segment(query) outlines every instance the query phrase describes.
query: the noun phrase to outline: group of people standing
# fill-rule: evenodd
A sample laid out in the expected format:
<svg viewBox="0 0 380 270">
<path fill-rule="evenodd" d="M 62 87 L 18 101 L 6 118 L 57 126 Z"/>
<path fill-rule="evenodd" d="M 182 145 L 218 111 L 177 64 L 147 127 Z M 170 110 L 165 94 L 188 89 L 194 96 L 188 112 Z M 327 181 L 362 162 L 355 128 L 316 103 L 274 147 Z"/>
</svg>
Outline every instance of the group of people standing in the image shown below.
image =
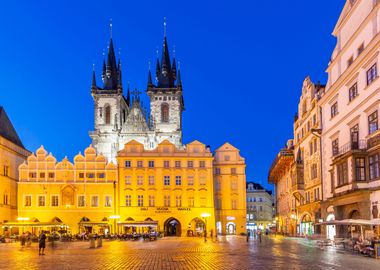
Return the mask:
<svg viewBox="0 0 380 270">
<path fill-rule="evenodd" d="M 38 238 L 39 248 L 39 255 L 45 255 L 44 251 L 46 246 L 46 241 L 47 237 L 44 231 L 42 231 Z M 21 246 L 24 247 L 25 245 L 30 246 L 31 244 L 31 237 L 30 233 L 26 232 L 27 233 L 23 233 L 20 239 L 21 243 Z"/>
<path fill-rule="evenodd" d="M 260 243 L 262 242 L 262 231 L 263 230 L 259 229 L 258 230 L 254 232 L 255 239 L 257 237 Z M 250 237 L 251 237 L 251 231 L 249 231 L 248 230 L 247 235 L 246 241 L 248 242 Z M 265 234 L 267 235 L 268 233 L 266 232 Z"/>
</svg>

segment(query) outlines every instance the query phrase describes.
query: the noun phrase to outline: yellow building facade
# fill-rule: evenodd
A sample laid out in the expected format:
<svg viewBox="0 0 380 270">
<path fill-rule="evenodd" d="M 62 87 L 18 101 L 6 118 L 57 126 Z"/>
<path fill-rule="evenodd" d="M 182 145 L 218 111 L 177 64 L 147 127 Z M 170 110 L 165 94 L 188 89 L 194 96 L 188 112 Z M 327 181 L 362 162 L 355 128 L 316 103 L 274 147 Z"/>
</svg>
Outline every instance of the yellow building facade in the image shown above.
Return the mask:
<svg viewBox="0 0 380 270">
<path fill-rule="evenodd" d="M 213 196 L 214 192 L 213 173 L 213 157 L 209 148 L 197 141 L 188 144 L 182 149 L 177 148 L 174 144 L 168 141 L 164 141 L 153 150 L 145 150 L 144 145 L 132 139 L 118 154 L 119 178 L 120 185 L 119 210 L 120 221 L 118 223 L 122 231 L 126 232 L 136 225 L 151 221 L 156 222 L 157 230 L 168 236 L 188 236 L 203 235 L 206 226 L 207 234 L 215 234 L 215 216 Z"/>
<path fill-rule="evenodd" d="M 87 232 L 105 233 L 111 230 L 112 222 L 109 218 L 116 212 L 115 200 L 117 192 L 117 166 L 112 163 L 108 163 L 103 155 L 97 155 L 95 149 L 91 146 L 84 151 L 84 156 L 80 153 L 75 156 L 73 164 L 66 158 L 59 162 L 41 146 L 36 152 L 29 156 L 26 163 L 20 165 L 19 170 L 20 175 L 18 186 L 18 223 L 10 224 L 6 226 L 22 226 L 24 230 L 38 232 L 39 229 L 56 230 L 63 230 L 74 233 Z"/>
<path fill-rule="evenodd" d="M 27 231 L 37 233 L 41 230 L 69 232 L 73 234 L 86 232 L 93 233 L 112 233 L 145 232 L 151 229 L 156 230 L 166 236 L 198 236 L 222 234 L 238 234 L 246 232 L 245 163 L 238 149 L 227 143 L 215 151 L 215 155 L 202 143 L 195 141 L 179 148 L 174 144 L 165 140 L 152 150 L 148 150 L 139 142 L 132 140 L 117 154 L 117 165 L 108 161 L 91 146 L 84 150 L 84 154 L 78 153 L 72 163 L 66 158 L 59 162 L 41 146 L 36 152 L 30 155 L 24 163 L 19 166 L 18 197 L 18 210 L 17 215 L 4 224 L 5 228 L 19 228 L 12 233 Z"/>
<path fill-rule="evenodd" d="M 237 234 L 246 233 L 246 187 L 245 160 L 240 155 L 240 150 L 228 143 L 226 143 L 215 151 L 214 168 L 215 195 L 216 215 L 216 224 L 218 234 Z"/>
<path fill-rule="evenodd" d="M 30 152 L 25 149 L 14 128 L 3 108 L 0 106 L 0 224 L 17 219 L 17 190 L 18 166 L 25 161 Z M 7 232 L 5 227 L 3 231 Z"/>
</svg>

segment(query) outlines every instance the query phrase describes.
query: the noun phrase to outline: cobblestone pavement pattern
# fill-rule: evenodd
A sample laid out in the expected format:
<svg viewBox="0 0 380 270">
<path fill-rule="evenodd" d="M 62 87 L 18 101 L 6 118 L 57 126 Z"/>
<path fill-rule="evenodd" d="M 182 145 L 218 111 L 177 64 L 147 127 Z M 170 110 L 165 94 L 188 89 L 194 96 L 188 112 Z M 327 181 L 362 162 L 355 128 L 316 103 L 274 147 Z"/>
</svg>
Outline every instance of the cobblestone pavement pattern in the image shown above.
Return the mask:
<svg viewBox="0 0 380 270">
<path fill-rule="evenodd" d="M 313 269 L 380 269 L 380 260 L 364 257 L 360 255 L 332 250 L 322 250 L 313 246 L 310 241 L 302 240 L 295 240 L 283 238 L 264 238 L 262 244 L 252 238 L 248 244 L 243 237 L 232 237 L 230 238 L 221 238 L 217 241 L 209 241 L 205 244 L 202 239 L 174 238 L 161 239 L 154 242 L 123 242 L 115 241 L 111 242 L 103 241 L 103 247 L 95 249 L 89 249 L 89 242 L 59 243 L 57 247 L 53 249 L 48 243 L 45 256 L 39 256 L 36 242 L 30 247 L 21 248 L 20 243 L 0 244 L 0 269 L 219 269 Z"/>
</svg>

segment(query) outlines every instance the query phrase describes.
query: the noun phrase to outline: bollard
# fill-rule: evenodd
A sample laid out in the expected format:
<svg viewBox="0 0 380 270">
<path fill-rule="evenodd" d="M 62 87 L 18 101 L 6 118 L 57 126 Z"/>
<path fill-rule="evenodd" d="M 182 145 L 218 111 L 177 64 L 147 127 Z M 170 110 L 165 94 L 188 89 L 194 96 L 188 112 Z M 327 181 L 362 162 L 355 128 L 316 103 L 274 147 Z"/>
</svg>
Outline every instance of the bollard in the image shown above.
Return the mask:
<svg viewBox="0 0 380 270">
<path fill-rule="evenodd" d="M 95 240 L 96 239 L 92 238 L 90 240 L 90 248 L 95 248 L 96 247 L 95 244 Z"/>
</svg>

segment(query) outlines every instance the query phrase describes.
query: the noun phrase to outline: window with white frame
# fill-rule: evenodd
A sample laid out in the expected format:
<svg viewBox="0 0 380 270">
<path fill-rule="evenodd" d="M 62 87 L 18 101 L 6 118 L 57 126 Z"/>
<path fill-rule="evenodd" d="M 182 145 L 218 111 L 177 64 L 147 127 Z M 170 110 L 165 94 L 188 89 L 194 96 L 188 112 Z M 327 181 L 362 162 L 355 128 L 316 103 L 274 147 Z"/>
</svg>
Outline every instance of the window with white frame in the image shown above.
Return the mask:
<svg viewBox="0 0 380 270">
<path fill-rule="evenodd" d="M 200 175 L 199 178 L 199 184 L 202 186 L 206 185 L 206 176 L 204 175 Z"/>
<path fill-rule="evenodd" d="M 58 195 L 52 195 L 51 198 L 51 205 L 52 207 L 56 207 L 59 206 L 59 199 Z"/>
<path fill-rule="evenodd" d="M 358 90 L 357 83 L 354 83 L 349 89 L 349 100 L 350 102 L 358 96 Z"/>
<path fill-rule="evenodd" d="M 377 63 L 376 63 L 368 69 L 366 73 L 367 77 L 367 85 L 370 85 L 377 77 Z"/>
<path fill-rule="evenodd" d="M 338 113 L 338 102 L 335 102 L 331 107 L 331 118 L 335 117 Z"/>
<path fill-rule="evenodd" d="M 371 134 L 378 130 L 378 111 L 376 111 L 374 112 L 368 116 L 369 133 L 370 134 Z"/>
<path fill-rule="evenodd" d="M 32 196 L 30 195 L 25 195 L 24 198 L 24 206 L 27 207 L 31 207 L 32 205 Z"/>
<path fill-rule="evenodd" d="M 125 185 L 131 185 L 131 177 L 132 176 L 129 175 L 125 176 Z"/>
<path fill-rule="evenodd" d="M 164 206 L 166 207 L 170 207 L 170 195 L 164 195 Z"/>
<path fill-rule="evenodd" d="M 9 201 L 8 198 L 8 194 L 3 194 L 3 203 L 4 205 L 8 205 Z"/>
<path fill-rule="evenodd" d="M 188 199 L 188 207 L 194 207 L 194 197 L 193 196 L 189 196 Z"/>
<path fill-rule="evenodd" d="M 182 180 L 181 176 L 176 176 L 176 186 L 181 186 L 182 184 Z"/>
<path fill-rule="evenodd" d="M 148 184 L 150 185 L 154 185 L 155 184 L 154 177 L 155 176 L 152 175 L 148 176 Z"/>
<path fill-rule="evenodd" d="M 231 206 L 232 210 L 236 210 L 237 208 L 237 200 L 236 199 L 232 199 L 231 204 Z"/>
<path fill-rule="evenodd" d="M 138 195 L 138 199 L 137 204 L 139 207 L 143 207 L 144 205 L 144 199 L 143 195 Z"/>
<path fill-rule="evenodd" d="M 97 195 L 93 195 L 92 197 L 91 195 L 91 207 L 98 207 L 99 205 L 99 197 Z"/>
<path fill-rule="evenodd" d="M 125 198 L 125 205 L 129 207 L 131 206 L 132 196 L 130 195 L 126 195 Z"/>
<path fill-rule="evenodd" d="M 138 186 L 142 186 L 143 184 L 143 176 L 142 175 L 138 175 L 137 178 L 137 184 Z"/>
<path fill-rule="evenodd" d="M 107 195 L 106 197 L 105 195 L 104 206 L 107 207 L 112 207 L 112 196 Z"/>
<path fill-rule="evenodd" d="M 78 198 L 78 207 L 85 207 L 85 196 L 83 195 L 79 195 Z"/>
<path fill-rule="evenodd" d="M 37 202 L 39 207 L 45 207 L 46 205 L 46 196 L 44 195 L 39 195 L 38 198 L 38 202 Z"/>
<path fill-rule="evenodd" d="M 200 197 L 200 207 L 206 207 L 206 203 L 207 201 L 206 197 Z"/>
<path fill-rule="evenodd" d="M 177 195 L 176 198 L 176 207 L 182 207 L 182 196 L 181 195 Z"/>
<path fill-rule="evenodd" d="M 165 186 L 169 186 L 170 184 L 170 176 L 164 176 L 164 184 Z"/>
<path fill-rule="evenodd" d="M 153 195 L 149 195 L 149 207 L 154 207 L 155 205 L 155 196 Z"/>
</svg>

